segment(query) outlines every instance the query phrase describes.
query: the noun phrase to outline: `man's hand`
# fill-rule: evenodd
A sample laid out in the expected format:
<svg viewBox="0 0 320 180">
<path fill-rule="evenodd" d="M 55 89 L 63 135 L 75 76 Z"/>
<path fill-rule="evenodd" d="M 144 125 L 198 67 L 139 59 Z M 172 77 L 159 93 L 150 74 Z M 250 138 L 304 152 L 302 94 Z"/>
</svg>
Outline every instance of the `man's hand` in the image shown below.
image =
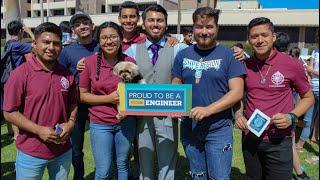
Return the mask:
<svg viewBox="0 0 320 180">
<path fill-rule="evenodd" d="M 63 131 L 62 132 L 59 136 L 60 140 L 58 140 L 62 143 L 66 142 L 70 136 L 72 132 L 73 128 L 75 124 L 75 122 L 71 120 L 68 120 L 70 121 L 60 124 L 60 128 L 61 127 Z"/>
<path fill-rule="evenodd" d="M 174 37 L 168 37 L 167 39 L 169 46 L 169 47 L 173 47 L 175 45 L 179 43 L 178 39 L 177 39 Z"/>
<path fill-rule="evenodd" d="M 80 72 L 84 70 L 85 68 L 85 63 L 84 62 L 85 58 L 84 57 L 80 59 L 77 64 L 77 70 Z"/>
<path fill-rule="evenodd" d="M 290 119 L 289 118 L 288 114 L 276 113 L 278 114 L 273 115 L 271 118 L 271 119 L 276 127 L 279 129 L 285 129 L 289 127 L 292 123 Z"/>
<path fill-rule="evenodd" d="M 242 113 L 241 114 L 239 113 L 235 115 L 235 123 L 238 128 L 243 131 L 248 129 L 247 123 L 247 119 L 244 117 Z"/>
<path fill-rule="evenodd" d="M 44 126 L 38 126 L 38 128 L 37 135 L 45 142 L 58 142 L 60 138 L 59 137 L 55 132 L 53 128 Z"/>
<path fill-rule="evenodd" d="M 205 118 L 210 116 L 211 114 L 210 109 L 207 107 L 194 107 L 196 108 L 192 108 L 191 111 L 191 118 L 196 120 L 197 121 L 201 121 Z"/>
<path fill-rule="evenodd" d="M 240 48 L 235 46 L 236 47 L 233 47 L 234 54 L 233 54 L 236 59 L 240 61 L 244 61 L 246 58 L 246 56 L 244 54 L 244 50 Z"/>
</svg>

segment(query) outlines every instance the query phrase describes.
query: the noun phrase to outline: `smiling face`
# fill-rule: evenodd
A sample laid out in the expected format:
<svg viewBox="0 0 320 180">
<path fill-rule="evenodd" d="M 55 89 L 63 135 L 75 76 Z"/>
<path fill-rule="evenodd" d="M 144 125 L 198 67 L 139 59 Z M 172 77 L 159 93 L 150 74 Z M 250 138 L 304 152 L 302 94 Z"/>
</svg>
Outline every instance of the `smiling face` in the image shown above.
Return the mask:
<svg viewBox="0 0 320 180">
<path fill-rule="evenodd" d="M 213 48 L 216 42 L 217 35 L 218 31 L 218 28 L 213 17 L 208 17 L 204 18 L 198 18 L 195 22 L 193 28 L 194 36 L 195 40 L 197 43 L 197 47 L 200 49 L 205 50 Z"/>
<path fill-rule="evenodd" d="M 91 38 L 93 30 L 93 25 L 92 23 L 89 19 L 85 18 L 79 18 L 77 19 L 76 19 L 73 25 L 72 29 L 75 34 L 76 34 L 79 39 L 85 39 L 90 37 Z"/>
<path fill-rule="evenodd" d="M 157 42 L 163 37 L 167 27 L 167 25 L 165 17 L 163 13 L 154 11 L 149 11 L 146 13 L 146 17 L 143 23 L 143 29 L 145 29 L 148 39 L 153 42 Z"/>
<path fill-rule="evenodd" d="M 132 8 L 122 8 L 121 11 L 120 15 L 118 19 L 124 32 L 127 33 L 131 33 L 136 31 L 137 24 L 139 20 L 139 16 L 137 14 L 136 9 Z"/>
<path fill-rule="evenodd" d="M 108 27 L 101 29 L 101 31 L 99 37 L 99 43 L 102 50 L 106 55 L 110 55 L 112 56 L 117 55 L 118 51 L 120 47 L 121 43 L 122 40 L 117 32 L 114 28 Z"/>
<path fill-rule="evenodd" d="M 61 51 L 62 47 L 62 45 L 60 39 L 58 35 L 50 32 L 44 32 L 40 34 L 40 36 L 35 40 L 33 40 L 33 47 L 35 52 L 37 56 L 44 64 L 51 63 L 55 63 Z"/>
<path fill-rule="evenodd" d="M 262 25 L 258 25 L 251 28 L 248 35 L 248 40 L 253 49 L 255 54 L 258 59 L 262 60 L 266 59 L 272 54 L 273 48 L 273 43 L 274 43 L 276 39 L 276 35 L 275 34 L 270 28 L 268 24 L 260 24 Z"/>
</svg>

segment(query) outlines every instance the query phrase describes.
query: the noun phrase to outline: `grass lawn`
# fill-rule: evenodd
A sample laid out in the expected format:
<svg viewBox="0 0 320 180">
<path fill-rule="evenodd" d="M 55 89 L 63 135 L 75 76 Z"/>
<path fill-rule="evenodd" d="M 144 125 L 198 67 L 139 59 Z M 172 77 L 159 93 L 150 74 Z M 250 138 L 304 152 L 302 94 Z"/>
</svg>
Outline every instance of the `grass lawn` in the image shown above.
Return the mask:
<svg viewBox="0 0 320 180">
<path fill-rule="evenodd" d="M 1 120 L 1 180 L 10 180 L 15 179 L 15 170 L 14 166 L 16 153 L 16 149 L 10 136 L 8 136 L 7 131 L 6 124 Z M 244 175 L 245 171 L 241 149 L 241 131 L 236 129 L 234 131 L 234 152 L 232 168 L 231 179 L 244 179 Z M 315 155 L 319 156 L 319 146 L 314 144 L 310 145 L 311 144 L 306 143 L 305 149 L 299 153 L 300 159 L 305 166 L 309 175 L 313 176 L 319 179 L 319 164 L 315 164 L 313 165 L 306 162 L 310 158 Z M 85 159 L 85 176 L 88 180 L 94 179 L 94 164 L 89 139 L 89 129 L 85 133 L 85 141 L 84 145 Z M 179 144 L 179 155 L 178 166 L 177 170 L 176 179 L 181 180 L 186 180 L 191 179 L 188 174 L 188 163 L 182 147 L 180 142 Z M 72 179 L 73 171 L 72 167 L 69 175 L 69 179 Z M 49 179 L 46 171 L 43 179 Z"/>
</svg>

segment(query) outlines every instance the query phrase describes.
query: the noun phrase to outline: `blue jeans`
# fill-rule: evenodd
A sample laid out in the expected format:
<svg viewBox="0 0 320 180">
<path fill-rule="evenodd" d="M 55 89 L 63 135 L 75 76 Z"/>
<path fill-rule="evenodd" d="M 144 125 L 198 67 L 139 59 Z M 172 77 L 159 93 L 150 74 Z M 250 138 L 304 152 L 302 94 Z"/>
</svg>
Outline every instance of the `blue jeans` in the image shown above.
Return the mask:
<svg viewBox="0 0 320 180">
<path fill-rule="evenodd" d="M 84 155 L 83 151 L 84 137 L 86 121 L 89 119 L 88 116 L 88 108 L 86 104 L 78 104 L 78 109 L 77 120 L 71 135 L 72 149 L 72 164 L 74 168 L 74 174 L 73 179 L 76 180 L 83 180 L 84 178 L 84 163 L 83 159 Z"/>
<path fill-rule="evenodd" d="M 305 113 L 304 120 L 304 126 L 300 136 L 300 139 L 305 141 L 308 140 L 309 137 L 311 133 L 313 126 L 311 126 L 315 123 L 313 123 L 318 110 L 319 104 L 319 91 L 313 91 L 313 92 L 315 98 L 315 102 L 313 106 Z"/>
<path fill-rule="evenodd" d="M 47 167 L 50 180 L 56 180 L 67 179 L 70 168 L 72 156 L 72 153 L 71 149 L 69 150 L 63 154 L 51 160 L 48 160 L 35 157 L 29 155 L 24 153 L 23 152 L 18 150 L 16 160 L 16 179 L 19 180 L 41 180 L 44 173 L 46 167 Z"/>
<path fill-rule="evenodd" d="M 215 129 L 209 130 L 209 128 L 202 128 L 191 130 L 191 123 L 184 120 L 181 124 L 181 138 L 184 149 L 189 162 L 190 170 L 190 174 L 194 180 L 218 179 L 220 180 L 224 179 L 228 179 L 231 171 L 232 159 L 233 152 L 232 147 L 233 142 L 232 125 L 227 126 Z"/>
<path fill-rule="evenodd" d="M 111 125 L 90 123 L 90 138 L 92 151 L 96 168 L 95 176 L 95 180 L 106 179 L 111 178 L 111 173 L 112 161 L 115 157 L 117 169 L 118 180 L 128 180 L 128 169 L 129 163 L 128 159 L 131 145 L 133 141 L 135 136 L 136 125 L 136 121 L 134 117 L 129 117 L 124 120 L 122 120 L 120 124 L 116 125 Z"/>
</svg>

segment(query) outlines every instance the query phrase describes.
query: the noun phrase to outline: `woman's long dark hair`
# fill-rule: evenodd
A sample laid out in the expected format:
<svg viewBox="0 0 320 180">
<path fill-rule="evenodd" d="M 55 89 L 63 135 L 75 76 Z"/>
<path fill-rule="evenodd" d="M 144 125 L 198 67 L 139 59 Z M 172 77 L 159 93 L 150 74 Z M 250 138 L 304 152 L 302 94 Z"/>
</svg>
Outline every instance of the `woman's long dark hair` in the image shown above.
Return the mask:
<svg viewBox="0 0 320 180">
<path fill-rule="evenodd" d="M 103 23 L 98 27 L 96 35 L 96 40 L 98 40 L 99 42 L 100 36 L 102 29 L 107 28 L 113 28 L 118 34 L 120 38 L 120 45 L 118 49 L 118 53 L 117 55 L 118 61 L 122 61 L 123 59 L 123 55 L 121 49 L 122 49 L 122 45 L 121 45 L 123 38 L 123 34 L 120 26 L 117 24 L 111 21 L 108 21 Z M 99 47 L 97 61 L 97 75 L 96 79 L 97 81 L 99 80 L 101 64 L 102 56 L 102 51 L 101 47 Z"/>
</svg>

